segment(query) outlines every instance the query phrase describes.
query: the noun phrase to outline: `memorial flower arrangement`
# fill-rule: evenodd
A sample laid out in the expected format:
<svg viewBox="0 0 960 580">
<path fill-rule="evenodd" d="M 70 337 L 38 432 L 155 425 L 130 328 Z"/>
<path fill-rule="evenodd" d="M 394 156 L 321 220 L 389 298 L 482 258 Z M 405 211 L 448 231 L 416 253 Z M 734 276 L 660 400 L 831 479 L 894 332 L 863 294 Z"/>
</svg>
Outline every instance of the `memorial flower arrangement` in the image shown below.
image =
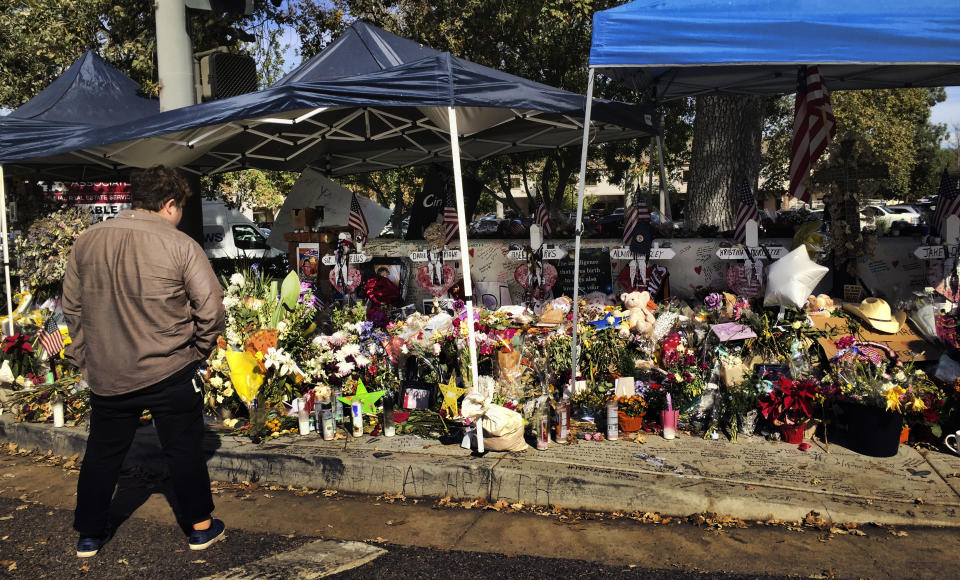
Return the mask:
<svg viewBox="0 0 960 580">
<path fill-rule="evenodd" d="M 306 375 L 299 365 L 315 330 L 315 301 L 309 286 L 303 287 L 295 273 L 291 272 L 281 284 L 251 268 L 224 280 L 225 331 L 209 358 L 204 380 L 206 387 L 206 406 L 213 411 L 223 406 L 232 411 L 239 407 L 237 399 L 251 409 L 258 399 L 271 407 L 299 396 L 308 387 L 303 384 Z"/>
<path fill-rule="evenodd" d="M 74 242 L 91 224 L 90 212 L 78 206 L 58 210 L 39 218 L 30 224 L 25 234 L 17 240 L 18 266 L 16 273 L 24 284 L 29 287 L 36 300 L 42 300 L 60 295 L 66 267 Z"/>
<path fill-rule="evenodd" d="M 894 353 L 885 345 L 859 341 L 853 336 L 844 336 L 835 342 L 838 349 L 830 375 L 834 385 L 829 394 L 831 400 L 853 402 L 881 408 L 891 412 L 912 415 L 914 423 L 929 423 L 934 426 L 937 418 L 935 408 L 944 397 L 940 388 L 921 370 L 912 363 L 901 364 Z"/>
<path fill-rule="evenodd" d="M 622 395 L 617 397 L 613 397 L 617 400 L 618 407 L 618 411 L 629 417 L 643 417 L 647 408 L 646 403 L 642 396 L 638 395 L 632 395 L 630 396 Z"/>
</svg>

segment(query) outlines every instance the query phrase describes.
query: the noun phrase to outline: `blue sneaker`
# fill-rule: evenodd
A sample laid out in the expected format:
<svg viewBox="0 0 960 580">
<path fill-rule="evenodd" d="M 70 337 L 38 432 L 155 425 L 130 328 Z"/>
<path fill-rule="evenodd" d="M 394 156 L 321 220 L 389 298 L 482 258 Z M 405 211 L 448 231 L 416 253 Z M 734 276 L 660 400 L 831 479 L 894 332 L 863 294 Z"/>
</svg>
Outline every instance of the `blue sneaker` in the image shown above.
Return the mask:
<svg viewBox="0 0 960 580">
<path fill-rule="evenodd" d="M 82 537 L 78 539 L 77 548 L 77 557 L 82 558 L 88 558 L 96 555 L 105 543 L 106 538 L 88 537 Z"/>
<path fill-rule="evenodd" d="M 189 540 L 189 545 L 191 550 L 204 550 L 214 543 L 225 537 L 225 524 L 220 520 L 216 519 L 212 519 L 209 528 L 202 530 L 193 530 L 190 535 Z"/>
</svg>

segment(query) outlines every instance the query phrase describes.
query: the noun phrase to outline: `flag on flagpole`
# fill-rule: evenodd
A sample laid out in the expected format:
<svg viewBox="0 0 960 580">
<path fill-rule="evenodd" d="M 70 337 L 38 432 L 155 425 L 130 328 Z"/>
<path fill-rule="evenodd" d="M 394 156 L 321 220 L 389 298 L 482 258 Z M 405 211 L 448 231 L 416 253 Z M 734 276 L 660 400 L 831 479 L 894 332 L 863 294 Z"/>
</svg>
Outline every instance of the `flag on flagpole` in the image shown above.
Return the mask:
<svg viewBox="0 0 960 580">
<path fill-rule="evenodd" d="M 542 233 L 545 238 L 551 236 L 554 230 L 552 220 L 549 211 L 544 202 L 542 195 L 538 195 L 537 197 L 538 203 L 535 214 L 535 222 L 541 229 Z"/>
<path fill-rule="evenodd" d="M 443 221 L 445 233 L 445 242 L 448 246 L 458 235 L 459 231 L 458 217 L 453 190 L 448 189 L 445 201 L 445 205 L 443 211 Z"/>
<path fill-rule="evenodd" d="M 632 233 L 638 222 L 651 222 L 650 211 L 639 192 L 636 195 L 635 201 L 627 210 L 625 216 L 624 227 L 621 239 L 621 243 L 625 245 L 628 244 Z"/>
<path fill-rule="evenodd" d="M 39 332 L 37 336 L 43 348 L 49 357 L 55 357 L 64 347 L 64 343 L 63 336 L 60 331 L 57 317 L 59 316 L 55 315 L 49 318 Z"/>
<path fill-rule="evenodd" d="M 736 214 L 734 237 L 737 243 L 745 243 L 746 239 L 746 222 L 752 219 L 759 223 L 760 219 L 760 213 L 754 197 L 746 180 L 743 180 L 738 189 L 738 206 Z"/>
<path fill-rule="evenodd" d="M 348 222 L 348 226 L 352 228 L 358 241 L 367 238 L 369 234 L 369 227 L 359 203 L 356 194 L 352 192 L 351 201 Z"/>
<path fill-rule="evenodd" d="M 798 76 L 798 88 L 795 99 L 795 111 L 791 158 L 789 194 L 805 202 L 810 202 L 809 176 L 811 168 L 823 152 L 836 132 L 836 125 L 828 91 L 821 77 L 817 66 L 805 66 L 800 69 Z"/>
<path fill-rule="evenodd" d="M 941 175 L 941 179 L 938 191 L 938 197 L 936 201 L 936 208 L 931 221 L 931 228 L 935 234 L 942 235 L 944 222 L 949 215 L 955 215 L 960 216 L 960 191 L 958 191 L 956 180 L 950 177 L 946 169 L 944 169 Z"/>
</svg>

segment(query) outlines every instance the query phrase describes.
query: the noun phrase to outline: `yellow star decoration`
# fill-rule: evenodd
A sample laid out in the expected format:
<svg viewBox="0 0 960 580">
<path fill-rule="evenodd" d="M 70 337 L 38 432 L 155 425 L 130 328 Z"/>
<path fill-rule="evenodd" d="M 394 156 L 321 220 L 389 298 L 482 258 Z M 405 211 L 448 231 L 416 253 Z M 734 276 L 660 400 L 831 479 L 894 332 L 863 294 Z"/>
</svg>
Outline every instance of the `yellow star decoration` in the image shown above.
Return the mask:
<svg viewBox="0 0 960 580">
<path fill-rule="evenodd" d="M 387 392 L 384 390 L 371 393 L 367 391 L 362 379 L 358 381 L 355 395 L 339 397 L 339 400 L 349 406 L 356 400 L 361 403 L 362 413 L 372 414 L 376 414 L 374 403 L 382 397 Z"/>
<path fill-rule="evenodd" d="M 447 409 L 451 416 L 459 416 L 458 405 L 458 401 L 459 397 L 466 393 L 466 389 L 457 387 L 455 375 L 451 375 L 449 382 L 445 385 L 441 383 L 439 387 L 443 397 L 443 402 L 441 406 L 441 410 Z"/>
</svg>

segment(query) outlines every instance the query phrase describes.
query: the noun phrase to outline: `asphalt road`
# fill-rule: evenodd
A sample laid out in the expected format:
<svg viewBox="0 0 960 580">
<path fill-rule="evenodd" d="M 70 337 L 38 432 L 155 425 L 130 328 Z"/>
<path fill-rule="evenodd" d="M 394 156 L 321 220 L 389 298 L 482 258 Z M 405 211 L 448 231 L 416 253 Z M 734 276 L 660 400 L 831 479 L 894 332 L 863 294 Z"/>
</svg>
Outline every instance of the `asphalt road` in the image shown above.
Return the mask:
<svg viewBox="0 0 960 580">
<path fill-rule="evenodd" d="M 161 578 L 167 580 L 199 578 L 233 568 L 301 546 L 314 538 L 260 533 L 230 528 L 227 539 L 202 552 L 188 551 L 182 531 L 174 525 L 163 525 L 136 518 L 126 519 L 118 528 L 115 535 L 96 557 L 79 559 L 74 555 L 76 536 L 70 525 L 71 512 L 25 501 L 0 498 L 0 519 L 3 523 L 0 545 L 0 577 L 13 579 L 64 578 L 108 579 L 132 577 Z M 388 579 L 472 577 L 516 579 L 558 577 L 570 578 L 707 579 L 734 578 L 777 578 L 773 576 L 751 576 L 697 573 L 688 571 L 602 565 L 595 562 L 388 545 L 380 545 L 388 552 L 371 562 L 329 577 L 347 579 Z"/>
<path fill-rule="evenodd" d="M 322 571 L 343 578 L 607 578 L 954 578 L 960 537 L 956 529 L 832 524 L 816 520 L 797 522 L 746 522 L 707 513 L 680 519 L 645 515 L 584 513 L 522 505 L 484 505 L 466 501 L 407 499 L 400 496 L 345 496 L 334 490 L 316 490 L 241 482 L 213 482 L 218 517 L 228 522 L 228 538 L 203 552 L 191 552 L 164 496 L 165 480 L 132 470 L 122 476 L 111 514 L 118 527 L 114 536 L 97 557 L 82 560 L 75 557 L 76 533 L 71 529 L 78 460 L 15 450 L 0 447 L 0 578 L 198 578 L 246 565 L 246 576 L 288 579 Z M 313 549 L 318 558 L 297 570 L 288 563 Z M 350 558 L 350 546 L 376 555 L 374 560 Z"/>
</svg>

